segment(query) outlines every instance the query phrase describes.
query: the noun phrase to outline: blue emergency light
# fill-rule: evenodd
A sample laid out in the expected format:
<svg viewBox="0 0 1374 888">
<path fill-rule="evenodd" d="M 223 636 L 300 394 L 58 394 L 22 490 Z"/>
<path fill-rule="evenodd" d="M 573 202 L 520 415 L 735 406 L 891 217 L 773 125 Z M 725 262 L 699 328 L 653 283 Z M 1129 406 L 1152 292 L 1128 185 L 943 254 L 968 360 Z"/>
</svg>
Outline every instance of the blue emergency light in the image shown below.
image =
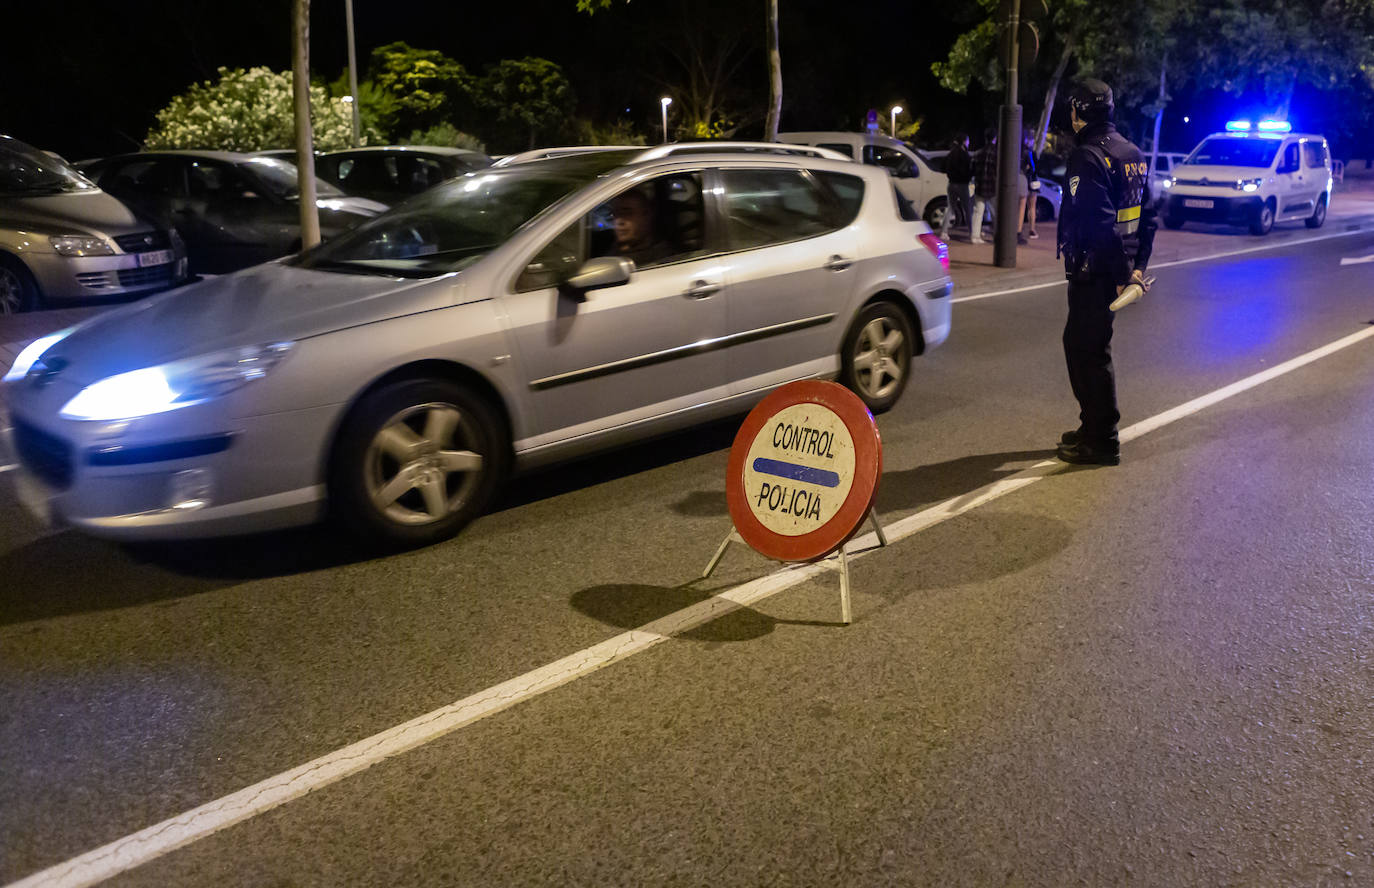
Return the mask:
<svg viewBox="0 0 1374 888">
<path fill-rule="evenodd" d="M 1284 133 L 1291 132 L 1292 127 L 1290 123 L 1286 121 L 1270 120 L 1261 120 L 1258 124 L 1259 131 L 1264 132 L 1280 132 Z"/>
<path fill-rule="evenodd" d="M 1230 132 L 1248 132 L 1251 128 L 1251 122 L 1248 120 L 1232 120 L 1226 122 L 1225 129 Z"/>
</svg>

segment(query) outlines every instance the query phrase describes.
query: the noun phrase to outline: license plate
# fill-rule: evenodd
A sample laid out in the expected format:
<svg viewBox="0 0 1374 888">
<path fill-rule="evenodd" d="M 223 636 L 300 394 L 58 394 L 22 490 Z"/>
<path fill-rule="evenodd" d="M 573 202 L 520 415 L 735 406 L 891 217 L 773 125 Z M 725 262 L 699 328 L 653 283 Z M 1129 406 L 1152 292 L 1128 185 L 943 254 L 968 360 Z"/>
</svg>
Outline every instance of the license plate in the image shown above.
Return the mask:
<svg viewBox="0 0 1374 888">
<path fill-rule="evenodd" d="M 1214 200 L 1194 199 L 1185 199 L 1183 203 L 1186 208 L 1211 209 L 1214 207 Z"/>
<path fill-rule="evenodd" d="M 136 254 L 139 267 L 145 267 L 165 264 L 172 261 L 174 253 L 170 250 L 161 250 Z"/>
</svg>

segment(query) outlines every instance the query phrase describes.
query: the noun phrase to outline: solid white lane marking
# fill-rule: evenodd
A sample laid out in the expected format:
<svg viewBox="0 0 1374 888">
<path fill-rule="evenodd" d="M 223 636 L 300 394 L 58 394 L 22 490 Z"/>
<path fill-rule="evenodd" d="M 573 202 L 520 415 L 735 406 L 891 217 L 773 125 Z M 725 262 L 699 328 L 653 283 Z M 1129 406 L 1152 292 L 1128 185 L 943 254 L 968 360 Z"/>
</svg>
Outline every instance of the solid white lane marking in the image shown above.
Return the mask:
<svg viewBox="0 0 1374 888">
<path fill-rule="evenodd" d="M 1361 264 L 1374 262 L 1374 254 L 1370 254 L 1362 257 L 1342 257 L 1340 264 L 1342 266 Z"/>
<path fill-rule="evenodd" d="M 1355 230 L 1329 233 L 1323 235 L 1298 239 L 1281 241 L 1259 246 L 1152 264 L 1148 267 L 1152 270 L 1224 258 L 1316 242 L 1353 235 L 1370 233 L 1371 229 L 1361 228 Z M 968 295 L 951 299 L 951 304 L 974 301 L 1064 285 L 1066 281 L 1061 279 L 1009 289 Z M 1373 256 L 1359 261 L 1374 261 Z M 1343 259 L 1341 264 L 1346 265 L 1347 261 Z"/>
<path fill-rule="evenodd" d="M 4 473 L 18 468 L 18 464 L 8 464 L 4 465 L 0 465 L 0 473 Z"/>
<path fill-rule="evenodd" d="M 786 567 L 630 631 L 329 754 L 15 882 L 8 888 L 75 888 L 92 885 L 377 764 L 383 760 L 425 744 L 476 721 L 648 649 L 665 640 L 835 569 L 829 562 Z M 1045 460 L 1017 473 L 899 520 L 883 528 L 890 544 L 1012 493 L 1070 467 L 1057 460 Z M 1374 336 L 1372 326 L 1125 428 L 1119 435 L 1124 443 Z M 879 551 L 875 532 L 853 539 L 851 560 Z"/>
</svg>

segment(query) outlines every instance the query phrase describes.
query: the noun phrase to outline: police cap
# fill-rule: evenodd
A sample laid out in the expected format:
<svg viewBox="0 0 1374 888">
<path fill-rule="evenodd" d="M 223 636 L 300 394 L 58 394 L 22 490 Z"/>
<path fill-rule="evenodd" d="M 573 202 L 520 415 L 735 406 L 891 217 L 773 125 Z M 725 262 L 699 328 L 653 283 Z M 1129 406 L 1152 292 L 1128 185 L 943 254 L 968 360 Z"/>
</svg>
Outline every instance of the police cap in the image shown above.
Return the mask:
<svg viewBox="0 0 1374 888">
<path fill-rule="evenodd" d="M 1080 118 L 1086 121 L 1107 120 L 1114 111 L 1112 90 L 1105 82 L 1095 79 L 1087 78 L 1076 83 L 1070 92 L 1069 98 L 1071 106 L 1077 113 Z"/>
</svg>

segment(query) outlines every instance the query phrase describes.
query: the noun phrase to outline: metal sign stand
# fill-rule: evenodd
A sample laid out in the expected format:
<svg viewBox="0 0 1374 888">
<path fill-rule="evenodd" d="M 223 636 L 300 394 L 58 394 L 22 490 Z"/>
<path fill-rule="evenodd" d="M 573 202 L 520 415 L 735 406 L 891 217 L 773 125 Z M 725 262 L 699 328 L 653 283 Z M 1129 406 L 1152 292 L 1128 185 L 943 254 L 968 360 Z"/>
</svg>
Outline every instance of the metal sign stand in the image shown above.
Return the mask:
<svg viewBox="0 0 1374 888">
<path fill-rule="evenodd" d="M 826 561 L 837 559 L 840 581 L 842 622 L 846 625 L 852 624 L 852 616 L 847 551 L 842 543 L 835 555 L 826 557 Z M 731 529 L 716 551 L 702 574 L 703 579 L 710 577 L 722 559 L 731 542 L 746 544 L 732 523 Z M 869 508 L 868 517 L 873 526 L 880 545 L 884 547 L 889 544 L 875 508 Z"/>
</svg>

